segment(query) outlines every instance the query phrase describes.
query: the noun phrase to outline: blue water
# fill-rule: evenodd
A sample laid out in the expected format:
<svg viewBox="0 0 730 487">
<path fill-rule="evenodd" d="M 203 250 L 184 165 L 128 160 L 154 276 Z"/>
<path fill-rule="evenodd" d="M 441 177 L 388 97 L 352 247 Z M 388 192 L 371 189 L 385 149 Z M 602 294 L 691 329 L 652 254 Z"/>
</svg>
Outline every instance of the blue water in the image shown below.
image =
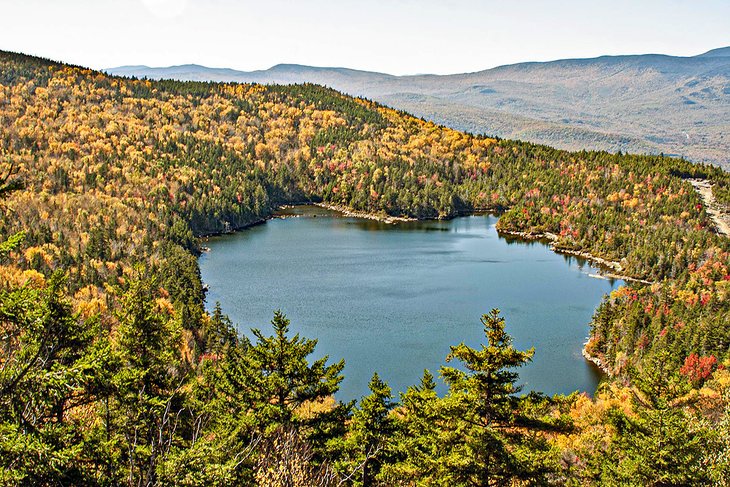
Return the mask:
<svg viewBox="0 0 730 487">
<path fill-rule="evenodd" d="M 376 370 L 396 392 L 418 382 L 426 367 L 436 375 L 450 347 L 462 341 L 474 347 L 485 341 L 479 317 L 493 308 L 500 308 L 517 349 L 536 348 L 533 362 L 520 369 L 520 383 L 528 390 L 565 394 L 578 390 L 593 393 L 600 378 L 597 370 L 580 355 L 588 331 L 590 319 L 602 296 L 623 283 L 590 277 L 599 271 L 582 260 L 558 255 L 541 243 L 511 242 L 497 235 L 494 216 L 469 216 L 452 220 L 389 224 L 347 217 L 315 207 L 298 207 L 287 211 L 298 218 L 275 219 L 232 235 L 213 238 L 206 244 L 211 249 L 199 259 L 203 280 L 209 286 L 208 307 L 218 301 L 244 334 L 253 326 L 271 333 L 269 323 L 275 309 L 281 309 L 292 320 L 291 332 L 319 340 L 315 356 L 329 355 L 332 360 L 346 359 L 345 378 L 337 397 L 346 401 L 367 394 L 367 382 Z"/>
</svg>

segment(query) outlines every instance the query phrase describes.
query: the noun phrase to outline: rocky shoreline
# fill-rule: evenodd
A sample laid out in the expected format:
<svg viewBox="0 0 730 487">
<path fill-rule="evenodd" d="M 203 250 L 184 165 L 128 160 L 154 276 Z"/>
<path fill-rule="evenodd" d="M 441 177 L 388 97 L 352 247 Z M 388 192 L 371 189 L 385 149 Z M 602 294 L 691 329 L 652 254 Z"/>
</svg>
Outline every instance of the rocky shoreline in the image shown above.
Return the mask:
<svg viewBox="0 0 730 487">
<path fill-rule="evenodd" d="M 598 357 L 591 355 L 587 350 L 587 346 L 591 339 L 588 339 L 584 344 L 581 352 L 583 357 L 585 359 L 593 364 L 605 374 L 610 377 L 613 375 L 612 370 Z"/>
<path fill-rule="evenodd" d="M 623 268 L 620 262 L 608 260 L 594 255 L 588 252 L 562 248 L 557 246 L 558 236 L 550 232 L 538 233 L 503 230 L 498 230 L 498 234 L 518 237 L 525 240 L 547 240 L 551 250 L 557 253 L 576 256 L 583 258 L 607 269 L 611 269 L 616 272 L 602 272 L 601 276 L 608 278 L 640 283 L 650 285 L 654 282 L 622 274 Z"/>
<path fill-rule="evenodd" d="M 381 215 L 353 210 L 344 206 L 325 203 L 312 203 L 313 205 L 327 209 L 339 212 L 346 216 L 351 217 L 361 218 L 379 221 L 390 224 L 402 222 L 411 222 L 418 220 L 414 218 L 404 217 L 398 217 L 386 215 Z"/>
</svg>

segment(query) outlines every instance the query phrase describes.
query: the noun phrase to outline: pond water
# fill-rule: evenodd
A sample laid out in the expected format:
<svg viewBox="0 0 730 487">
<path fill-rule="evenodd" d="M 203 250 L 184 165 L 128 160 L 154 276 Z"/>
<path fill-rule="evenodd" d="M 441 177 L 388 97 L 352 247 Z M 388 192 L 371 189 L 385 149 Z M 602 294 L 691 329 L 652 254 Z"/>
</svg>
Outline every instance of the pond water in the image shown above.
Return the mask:
<svg viewBox="0 0 730 487">
<path fill-rule="evenodd" d="M 301 206 L 285 211 L 287 218 L 275 219 L 231 235 L 211 238 L 206 245 L 211 249 L 199 258 L 203 281 L 209 286 L 207 301 L 210 309 L 218 301 L 243 334 L 256 327 L 271 335 L 270 321 L 275 309 L 281 309 L 291 321 L 291 332 L 319 340 L 315 356 L 329 355 L 331 361 L 346 359 L 345 378 L 337 397 L 343 400 L 358 399 L 367 392 L 367 383 L 375 370 L 386 380 L 396 393 L 419 381 L 425 367 L 437 376 L 451 345 L 463 342 L 473 347 L 486 342 L 479 317 L 493 308 L 499 308 L 506 319 L 506 328 L 518 349 L 536 348 L 532 363 L 518 370 L 524 389 L 566 394 L 578 390 L 594 393 L 601 374 L 580 355 L 592 315 L 602 296 L 623 283 L 596 278 L 598 270 L 582 260 L 555 254 L 543 243 L 509 240 L 499 237 L 495 229 L 497 217 L 486 215 L 462 217 L 447 221 L 432 221 L 391 224 L 349 217 L 317 207 Z"/>
</svg>

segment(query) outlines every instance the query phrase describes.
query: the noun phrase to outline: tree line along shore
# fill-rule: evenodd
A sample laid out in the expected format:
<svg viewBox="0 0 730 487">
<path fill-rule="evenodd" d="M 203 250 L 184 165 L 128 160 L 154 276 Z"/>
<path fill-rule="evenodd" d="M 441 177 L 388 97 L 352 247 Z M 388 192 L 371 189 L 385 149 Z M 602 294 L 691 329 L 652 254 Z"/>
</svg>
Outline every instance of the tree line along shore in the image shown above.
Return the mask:
<svg viewBox="0 0 730 487">
<path fill-rule="evenodd" d="M 0 260 L 0 320 L 3 353 L 0 368 L 0 478 L 5 483 L 101 485 L 316 485 L 616 485 L 727 484 L 730 322 L 730 243 L 715 232 L 711 214 L 687 178 L 711 180 L 717 206 L 730 204 L 730 177 L 719 168 L 661 156 L 559 151 L 549 147 L 458 132 L 363 99 L 355 99 L 316 85 L 269 86 L 128 79 L 5 51 L 0 54 Z M 201 236 L 237 229 L 270 217 L 277 207 L 304 200 L 395 220 L 445 218 L 484 208 L 500 209 L 499 232 L 554 236 L 554 248 L 620 265 L 620 273 L 635 280 L 609 294 L 596 310 L 586 351 L 613 374 L 594 399 L 576 394 L 568 397 L 520 396 L 514 385 L 518 368 L 531 354 L 513 349 L 498 311 L 483 315 L 484 348 L 453 347 L 447 360 L 469 365 L 469 374 L 447 365 L 439 372 L 451 387 L 445 398 L 434 395 L 431 375 L 398 397 L 375 375 L 370 394 L 354 405 L 332 400 L 340 380 L 340 363 L 308 359 L 317 342 L 288 335 L 288 320 L 276 313 L 272 336 L 264 329 L 251 341 L 239 336 L 220 308 L 208 314 L 197 262 Z"/>
</svg>

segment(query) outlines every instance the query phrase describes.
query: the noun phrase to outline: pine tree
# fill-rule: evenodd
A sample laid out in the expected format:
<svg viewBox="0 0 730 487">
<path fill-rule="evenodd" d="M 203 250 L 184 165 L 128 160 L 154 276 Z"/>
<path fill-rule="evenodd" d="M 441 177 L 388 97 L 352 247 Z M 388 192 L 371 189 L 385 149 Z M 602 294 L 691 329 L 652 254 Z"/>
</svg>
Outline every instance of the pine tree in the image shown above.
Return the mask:
<svg viewBox="0 0 730 487">
<path fill-rule="evenodd" d="M 512 339 L 505 331 L 505 319 L 499 316 L 499 309 L 495 309 L 481 318 L 488 345 L 475 350 L 464 344 L 452 347 L 446 362 L 458 360 L 466 370 L 452 367 L 442 367 L 441 373 L 449 387 L 449 392 L 445 400 L 445 413 L 450 423 L 444 430 L 444 451 L 442 460 L 444 471 L 451 472 L 453 484 L 483 486 L 506 485 L 514 479 L 530 478 L 535 474 L 517 453 L 515 447 L 525 438 L 517 426 L 517 413 L 520 407 L 520 400 L 514 395 L 522 389 L 515 384 L 519 376 L 513 369 L 523 366 L 531 359 L 534 350 L 518 351 L 512 345 Z"/>
<path fill-rule="evenodd" d="M 390 413 L 394 406 L 390 387 L 380 379 L 378 374 L 374 373 L 368 385 L 371 393 L 361 399 L 360 406 L 355 412 L 348 426 L 346 437 L 342 440 L 341 447 L 344 454 L 337 467 L 345 477 L 350 479 L 354 485 L 368 487 L 381 484 L 378 478 L 382 466 L 393 459 L 393 436 L 397 428 L 397 423 Z"/>
<path fill-rule="evenodd" d="M 115 392 L 110 416 L 113 423 L 107 425 L 120 447 L 118 461 L 126 466 L 125 475 L 129 483 L 154 484 L 158 474 L 157 469 L 159 461 L 169 450 L 177 425 L 174 417 L 182 408 L 183 395 L 181 389 L 185 376 L 181 361 L 179 344 L 180 330 L 179 322 L 161 310 L 156 303 L 158 288 L 154 279 L 144 277 L 143 270 L 137 269 L 138 275 L 130 281 L 128 289 L 121 298 L 118 337 L 114 351 L 118 362 L 118 368 L 113 379 Z"/>
<path fill-rule="evenodd" d="M 612 410 L 608 421 L 614 426 L 616 431 L 604 469 L 604 480 L 625 485 L 660 486 L 691 485 L 702 485 L 708 482 L 705 466 L 702 462 L 703 453 L 708 447 L 707 439 L 685 410 L 687 404 L 684 400 L 691 386 L 674 369 L 668 352 L 662 352 L 647 363 L 641 373 L 633 372 L 633 388 L 632 405 L 634 414 L 629 415 L 619 410 Z"/>
</svg>

